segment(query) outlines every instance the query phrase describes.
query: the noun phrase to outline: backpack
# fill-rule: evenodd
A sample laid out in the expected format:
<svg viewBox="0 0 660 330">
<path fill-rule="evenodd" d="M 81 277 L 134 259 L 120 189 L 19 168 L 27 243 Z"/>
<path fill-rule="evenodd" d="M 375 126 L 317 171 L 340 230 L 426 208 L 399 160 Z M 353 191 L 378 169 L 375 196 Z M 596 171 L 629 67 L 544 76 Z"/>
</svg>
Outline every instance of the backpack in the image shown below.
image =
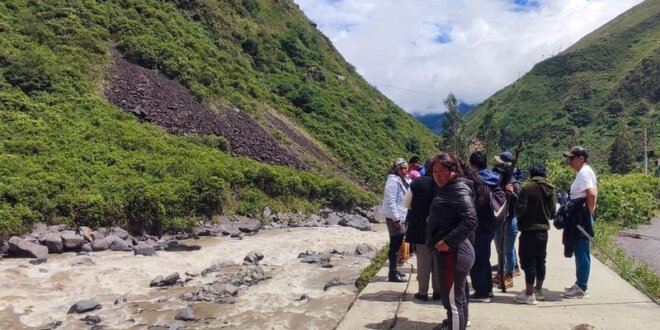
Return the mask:
<svg viewBox="0 0 660 330">
<path fill-rule="evenodd" d="M 484 184 L 484 191 L 486 195 L 485 202 L 478 213 L 479 223 L 486 226 L 487 229 L 494 231 L 501 227 L 509 213 L 509 209 L 507 204 L 508 200 L 508 196 L 504 190 L 500 186 L 492 187 Z"/>
</svg>

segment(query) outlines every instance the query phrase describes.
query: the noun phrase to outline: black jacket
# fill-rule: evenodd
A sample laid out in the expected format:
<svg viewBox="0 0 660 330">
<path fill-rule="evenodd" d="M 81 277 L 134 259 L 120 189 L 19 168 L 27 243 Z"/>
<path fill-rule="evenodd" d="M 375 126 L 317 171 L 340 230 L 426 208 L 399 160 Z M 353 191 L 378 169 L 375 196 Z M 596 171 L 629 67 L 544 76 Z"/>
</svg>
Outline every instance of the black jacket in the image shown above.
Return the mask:
<svg viewBox="0 0 660 330">
<path fill-rule="evenodd" d="M 472 236 L 477 224 L 477 216 L 475 206 L 473 182 L 464 178 L 459 178 L 438 189 L 438 192 L 431 205 L 429 220 L 427 227 L 427 245 L 433 249 L 436 243 L 442 240 L 454 250 L 457 248 L 460 243 Z"/>
<path fill-rule="evenodd" d="M 530 182 L 525 183 L 519 195 L 518 201 L 514 211 L 518 222 L 518 229 L 521 231 L 544 230 L 549 230 L 550 227 L 549 220 L 555 218 L 557 200 L 554 186 L 544 177 L 533 177 Z"/>
<path fill-rule="evenodd" d="M 586 205 L 586 198 L 582 197 L 583 198 L 572 199 L 561 205 L 561 206 L 557 213 L 554 224 L 557 229 L 563 229 L 562 238 L 562 242 L 564 245 L 564 255 L 569 258 L 572 257 L 573 245 L 579 239 L 587 239 L 577 227 L 579 224 L 592 238 L 595 234 L 595 231 L 592 222 L 591 216 Z"/>
<path fill-rule="evenodd" d="M 406 237 L 406 241 L 415 244 L 426 244 L 426 225 L 430 210 L 430 206 L 437 191 L 437 186 L 434 180 L 431 176 L 421 176 L 413 181 L 410 186 L 413 198 L 412 197 L 411 207 L 408 211 L 406 217 L 407 228 Z"/>
</svg>

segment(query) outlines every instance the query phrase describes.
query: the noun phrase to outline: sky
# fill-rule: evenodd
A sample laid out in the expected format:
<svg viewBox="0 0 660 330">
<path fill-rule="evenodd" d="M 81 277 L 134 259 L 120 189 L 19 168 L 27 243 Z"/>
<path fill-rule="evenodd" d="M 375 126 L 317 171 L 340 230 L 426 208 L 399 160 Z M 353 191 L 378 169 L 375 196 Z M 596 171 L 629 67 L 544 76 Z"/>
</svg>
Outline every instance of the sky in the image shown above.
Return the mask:
<svg viewBox="0 0 660 330">
<path fill-rule="evenodd" d="M 304 12 L 333 43 L 347 61 L 351 63 L 366 80 L 408 112 L 424 114 L 445 112 L 442 99 L 451 91 L 462 102 L 470 104 L 480 103 L 495 92 L 512 83 L 531 69 L 533 65 L 567 48 L 584 36 L 642 1 L 640 0 L 294 0 Z"/>
</svg>

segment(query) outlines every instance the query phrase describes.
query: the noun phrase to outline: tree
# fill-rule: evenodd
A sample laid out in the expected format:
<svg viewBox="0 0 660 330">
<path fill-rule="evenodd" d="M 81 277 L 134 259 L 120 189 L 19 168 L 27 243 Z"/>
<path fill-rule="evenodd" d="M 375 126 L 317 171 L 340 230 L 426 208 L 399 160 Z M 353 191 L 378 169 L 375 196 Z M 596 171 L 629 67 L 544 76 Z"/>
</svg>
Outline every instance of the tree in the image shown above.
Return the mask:
<svg viewBox="0 0 660 330">
<path fill-rule="evenodd" d="M 625 174 L 631 171 L 633 162 L 634 162 L 633 147 L 628 127 L 625 121 L 621 120 L 619 124 L 619 131 L 614 141 L 610 147 L 609 159 L 608 160 L 610 168 L 613 173 Z"/>
<path fill-rule="evenodd" d="M 490 156 L 498 154 L 500 147 L 499 143 L 501 135 L 499 127 L 499 123 L 495 121 L 494 116 L 496 112 L 494 101 L 489 100 L 483 120 L 478 129 L 477 138 L 482 144 L 486 154 Z"/>
<path fill-rule="evenodd" d="M 453 94 L 449 93 L 447 97 L 443 102 L 447 109 L 442 125 L 443 129 L 442 134 L 444 150 L 452 153 L 464 159 L 467 147 L 465 135 L 465 123 L 458 110 L 457 101 Z"/>
<path fill-rule="evenodd" d="M 421 152 L 421 148 L 420 150 L 421 145 L 419 139 L 416 137 L 411 137 L 406 140 L 405 145 L 406 150 L 410 153 L 415 155 L 419 155 Z"/>
</svg>

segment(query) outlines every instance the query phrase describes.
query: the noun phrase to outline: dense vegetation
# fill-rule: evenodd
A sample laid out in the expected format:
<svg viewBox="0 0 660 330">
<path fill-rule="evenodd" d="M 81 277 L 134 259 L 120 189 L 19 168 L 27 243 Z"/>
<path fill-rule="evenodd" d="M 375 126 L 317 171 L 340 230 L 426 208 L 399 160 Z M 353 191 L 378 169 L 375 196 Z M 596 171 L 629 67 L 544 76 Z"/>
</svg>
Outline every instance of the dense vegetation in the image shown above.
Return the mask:
<svg viewBox="0 0 660 330">
<path fill-rule="evenodd" d="M 157 126 L 139 123 L 135 117 L 109 105 L 101 96 L 106 68 L 111 64 L 110 49 L 115 48 L 130 61 L 161 72 L 185 85 L 201 101 L 241 107 L 263 122 L 260 110 L 265 106 L 277 110 L 300 126 L 358 175 L 379 188 L 389 158 L 407 154 L 406 146 L 429 154 L 435 140 L 431 133 L 360 78 L 290 0 L 271 1 L 259 0 L 95 1 L 77 0 L 10 0 L 0 2 L 0 223 L 0 235 L 25 231 L 34 221 L 63 222 L 90 225 L 128 225 L 131 229 L 157 232 L 187 227 L 199 217 L 211 217 L 222 212 L 255 214 L 266 204 L 277 210 L 310 211 L 323 205 L 345 208 L 374 202 L 375 196 L 358 188 L 339 174 L 323 176 L 232 157 L 224 152 L 226 139 L 200 136 L 174 137 Z"/>
<path fill-rule="evenodd" d="M 660 147 L 660 38 L 660 1 L 645 1 L 587 36 L 565 51 L 535 65 L 533 69 L 519 80 L 495 94 L 467 115 L 468 130 L 475 136 L 488 111 L 487 106 L 491 101 L 494 108 L 494 120 L 499 130 L 498 139 L 502 148 L 511 148 L 521 141 L 527 143 L 520 160 L 524 166 L 558 157 L 560 151 L 571 145 L 581 144 L 592 150 L 593 160 L 606 165 L 608 159 L 609 149 L 623 124 L 629 128 L 629 135 L 633 141 L 631 153 L 636 163 L 632 170 L 639 170 L 639 163 L 643 158 L 643 129 L 648 128 L 650 140 L 649 155 L 657 158 Z"/>
</svg>

